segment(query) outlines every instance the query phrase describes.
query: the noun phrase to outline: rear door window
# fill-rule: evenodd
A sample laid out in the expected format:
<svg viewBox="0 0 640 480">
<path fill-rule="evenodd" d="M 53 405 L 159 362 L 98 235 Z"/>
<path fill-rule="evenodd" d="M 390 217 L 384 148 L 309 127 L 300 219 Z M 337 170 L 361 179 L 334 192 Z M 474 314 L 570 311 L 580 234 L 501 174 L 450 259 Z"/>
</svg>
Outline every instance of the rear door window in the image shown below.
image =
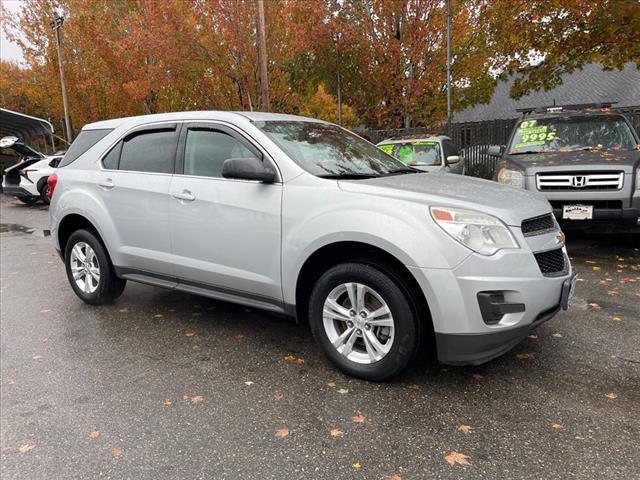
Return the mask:
<svg viewBox="0 0 640 480">
<path fill-rule="evenodd" d="M 114 129 L 97 129 L 95 130 L 82 130 L 76 139 L 74 140 L 69 149 L 64 156 L 58 167 L 59 168 L 65 167 L 73 162 L 88 150 L 112 131 Z"/>
<path fill-rule="evenodd" d="M 118 167 L 121 170 L 156 173 L 173 173 L 175 155 L 177 144 L 177 138 L 175 124 L 170 127 L 135 132 L 126 137 L 122 144 Z M 111 164 L 115 163 L 116 147 L 103 159 Z"/>
</svg>

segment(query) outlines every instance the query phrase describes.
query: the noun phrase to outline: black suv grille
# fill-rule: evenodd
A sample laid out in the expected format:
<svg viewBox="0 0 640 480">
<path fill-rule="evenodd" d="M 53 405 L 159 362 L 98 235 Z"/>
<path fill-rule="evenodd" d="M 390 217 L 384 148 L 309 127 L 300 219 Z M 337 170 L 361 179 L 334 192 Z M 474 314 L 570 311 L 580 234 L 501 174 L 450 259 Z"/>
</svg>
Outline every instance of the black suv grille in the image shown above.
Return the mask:
<svg viewBox="0 0 640 480">
<path fill-rule="evenodd" d="M 543 275 L 548 276 L 558 276 L 566 273 L 567 263 L 562 248 L 557 249 L 533 254 L 535 255 L 536 260 Z"/>
<path fill-rule="evenodd" d="M 547 214 L 545 215 L 528 219 L 522 221 L 521 228 L 524 236 L 529 236 L 538 235 L 555 229 L 555 222 L 553 214 Z"/>
</svg>

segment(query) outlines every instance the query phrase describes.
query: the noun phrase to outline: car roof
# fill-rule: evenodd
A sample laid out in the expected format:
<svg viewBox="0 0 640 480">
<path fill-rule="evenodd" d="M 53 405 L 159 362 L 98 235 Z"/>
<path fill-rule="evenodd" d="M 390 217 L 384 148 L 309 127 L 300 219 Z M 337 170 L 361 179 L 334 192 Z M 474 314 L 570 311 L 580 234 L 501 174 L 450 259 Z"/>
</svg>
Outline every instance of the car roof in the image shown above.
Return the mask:
<svg viewBox="0 0 640 480">
<path fill-rule="evenodd" d="M 218 120 L 232 122 L 237 122 L 240 120 L 247 120 L 251 122 L 262 121 L 294 121 L 324 123 L 328 123 L 321 120 L 301 116 L 277 113 L 263 112 L 245 112 L 223 111 L 184 111 L 182 112 L 174 112 L 117 118 L 91 123 L 84 126 L 82 130 L 107 129 L 111 129 L 119 127 L 123 125 L 134 126 L 140 124 L 168 121 L 178 121 L 191 120 L 195 121 L 204 120 Z"/>
<path fill-rule="evenodd" d="M 391 137 L 378 143 L 378 145 L 382 144 L 386 144 L 403 143 L 409 141 L 440 141 L 446 139 L 451 140 L 451 138 L 445 135 L 441 134 L 418 134 L 414 135 L 407 135 L 396 137 Z"/>
</svg>

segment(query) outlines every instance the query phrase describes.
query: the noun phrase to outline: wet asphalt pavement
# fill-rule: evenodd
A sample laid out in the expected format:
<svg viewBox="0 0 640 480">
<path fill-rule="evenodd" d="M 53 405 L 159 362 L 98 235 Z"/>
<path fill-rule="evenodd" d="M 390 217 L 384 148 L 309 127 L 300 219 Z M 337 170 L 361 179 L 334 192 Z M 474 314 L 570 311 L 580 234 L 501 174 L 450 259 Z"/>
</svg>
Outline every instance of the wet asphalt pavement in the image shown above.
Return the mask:
<svg viewBox="0 0 640 480">
<path fill-rule="evenodd" d="M 0 202 L 1 403 L 0 436 L 2 479 L 122 478 L 141 479 L 179 478 L 280 479 L 344 478 L 515 479 L 638 479 L 640 470 L 640 241 L 613 237 L 569 237 L 568 248 L 580 277 L 573 307 L 547 323 L 507 355 L 479 367 L 444 367 L 422 360 L 394 382 L 378 384 L 347 378 L 327 363 L 313 343 L 308 328 L 260 312 L 212 300 L 129 283 L 123 296 L 112 306 L 94 307 L 83 304 L 69 288 L 63 267 L 44 231 L 48 226 L 45 206 L 28 207 L 5 197 Z"/>
</svg>

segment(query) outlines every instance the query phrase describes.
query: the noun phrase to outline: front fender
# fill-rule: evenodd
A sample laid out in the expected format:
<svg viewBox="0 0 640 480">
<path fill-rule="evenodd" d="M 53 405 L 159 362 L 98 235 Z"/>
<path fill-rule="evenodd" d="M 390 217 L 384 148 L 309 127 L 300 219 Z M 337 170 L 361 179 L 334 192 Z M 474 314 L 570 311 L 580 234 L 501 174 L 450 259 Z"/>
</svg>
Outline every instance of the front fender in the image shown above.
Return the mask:
<svg viewBox="0 0 640 480">
<path fill-rule="evenodd" d="M 361 195 L 343 191 L 337 188 L 306 189 L 298 195 L 297 188 L 285 188 L 283 203 L 283 242 L 282 263 L 283 295 L 286 303 L 295 304 L 295 290 L 299 274 L 304 264 L 311 255 L 322 247 L 339 242 L 357 242 L 374 246 L 390 254 L 407 266 L 450 269 L 462 262 L 471 252 L 448 237 L 430 218 L 427 206 L 410 201 Z"/>
</svg>

